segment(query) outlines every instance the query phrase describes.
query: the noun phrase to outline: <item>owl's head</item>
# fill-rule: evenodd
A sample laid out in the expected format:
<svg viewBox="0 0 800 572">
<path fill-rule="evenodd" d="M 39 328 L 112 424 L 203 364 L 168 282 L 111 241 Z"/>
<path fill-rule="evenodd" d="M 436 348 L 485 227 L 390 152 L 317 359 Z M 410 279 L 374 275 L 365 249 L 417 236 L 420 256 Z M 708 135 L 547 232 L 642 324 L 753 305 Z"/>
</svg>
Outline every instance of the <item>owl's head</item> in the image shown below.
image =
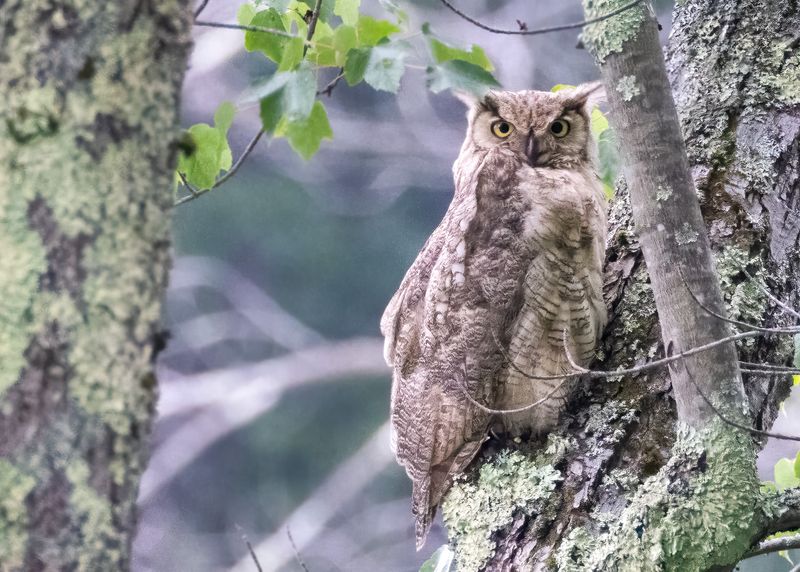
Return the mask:
<svg viewBox="0 0 800 572">
<path fill-rule="evenodd" d="M 604 96 L 602 85 L 598 81 L 555 92 L 548 92 L 528 90 L 515 92 L 505 91 L 491 91 L 479 99 L 461 97 L 469 106 L 469 125 L 465 146 L 473 146 L 482 151 L 502 146 L 517 155 L 522 163 L 526 163 L 532 167 L 571 168 L 585 162 L 593 162 L 595 148 L 590 129 L 591 111 Z"/>
</svg>

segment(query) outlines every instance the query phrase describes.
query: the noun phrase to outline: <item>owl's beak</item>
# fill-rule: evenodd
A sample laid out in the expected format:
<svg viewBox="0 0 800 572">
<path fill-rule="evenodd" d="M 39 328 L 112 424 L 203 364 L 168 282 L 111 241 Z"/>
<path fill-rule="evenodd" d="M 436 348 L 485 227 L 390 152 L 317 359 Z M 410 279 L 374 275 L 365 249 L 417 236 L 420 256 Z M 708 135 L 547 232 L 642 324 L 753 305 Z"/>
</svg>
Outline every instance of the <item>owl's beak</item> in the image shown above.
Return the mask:
<svg viewBox="0 0 800 572">
<path fill-rule="evenodd" d="M 537 163 L 539 153 L 537 140 L 533 132 L 531 130 L 526 141 L 526 145 L 525 152 L 529 163 L 532 167 L 536 166 L 536 161 Z"/>
</svg>

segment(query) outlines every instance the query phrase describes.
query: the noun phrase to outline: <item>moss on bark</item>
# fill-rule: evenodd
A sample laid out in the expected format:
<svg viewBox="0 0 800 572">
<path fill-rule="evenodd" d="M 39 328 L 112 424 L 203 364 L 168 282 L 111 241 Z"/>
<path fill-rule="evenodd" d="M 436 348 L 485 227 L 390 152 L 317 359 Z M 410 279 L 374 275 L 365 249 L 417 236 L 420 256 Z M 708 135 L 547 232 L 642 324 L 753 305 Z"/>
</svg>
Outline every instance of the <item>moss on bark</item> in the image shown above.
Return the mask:
<svg viewBox="0 0 800 572">
<path fill-rule="evenodd" d="M 5 102 L 0 117 L 0 306 L 0 452 L 0 479 L 17 492 L 0 508 L 1 570 L 45 565 L 54 569 L 126 569 L 133 531 L 135 496 L 146 457 L 146 446 L 156 393 L 152 365 L 159 342 L 159 314 L 169 263 L 169 221 L 171 173 L 176 156 L 178 98 L 188 50 L 189 8 L 187 0 L 102 2 L 85 0 L 55 3 L 47 0 L 12 0 L 3 5 L 6 30 L 0 44 L 0 98 Z"/>
</svg>

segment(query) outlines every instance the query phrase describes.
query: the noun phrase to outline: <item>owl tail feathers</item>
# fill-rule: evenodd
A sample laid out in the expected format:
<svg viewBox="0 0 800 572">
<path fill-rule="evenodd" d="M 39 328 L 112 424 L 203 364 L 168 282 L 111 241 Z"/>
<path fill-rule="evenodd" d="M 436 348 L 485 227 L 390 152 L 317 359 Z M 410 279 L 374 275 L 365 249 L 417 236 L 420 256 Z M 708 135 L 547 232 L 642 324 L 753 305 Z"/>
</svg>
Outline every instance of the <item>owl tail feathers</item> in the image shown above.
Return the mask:
<svg viewBox="0 0 800 572">
<path fill-rule="evenodd" d="M 424 546 L 429 531 L 436 513 L 437 505 L 431 503 L 430 492 L 430 478 L 423 481 L 415 481 L 413 486 L 412 501 L 412 512 L 415 517 L 415 526 L 416 550 L 418 551 Z"/>
</svg>

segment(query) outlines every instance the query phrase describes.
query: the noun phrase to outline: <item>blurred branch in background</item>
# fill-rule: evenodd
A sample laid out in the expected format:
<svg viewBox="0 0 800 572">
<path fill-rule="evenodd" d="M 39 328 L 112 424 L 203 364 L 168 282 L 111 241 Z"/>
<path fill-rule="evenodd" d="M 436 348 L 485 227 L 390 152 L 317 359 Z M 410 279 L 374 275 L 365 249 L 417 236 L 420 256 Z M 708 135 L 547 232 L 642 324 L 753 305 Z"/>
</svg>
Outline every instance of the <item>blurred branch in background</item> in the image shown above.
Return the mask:
<svg viewBox="0 0 800 572">
<path fill-rule="evenodd" d="M 302 551 L 323 531 L 330 520 L 376 478 L 393 460 L 394 456 L 388 445 L 390 437 L 390 428 L 387 420 L 360 449 L 344 462 L 278 527 L 274 533 L 256 546 L 254 550 L 266 572 L 276 571 L 294 558 L 295 551 L 285 532 L 287 528 L 291 530 L 298 551 Z M 252 562 L 249 556 L 244 557 L 232 568 L 232 572 L 252 572 Z"/>
<path fill-rule="evenodd" d="M 258 286 L 230 265 L 218 259 L 198 256 L 185 256 L 177 259 L 170 278 L 169 297 L 185 297 L 187 289 L 208 288 L 216 291 L 225 297 L 232 307 L 231 311 L 205 315 L 172 326 L 170 349 L 172 354 L 182 351 L 199 352 L 211 345 L 229 337 L 231 333 L 226 327 L 234 322 L 250 324 L 266 339 L 288 350 L 294 350 L 324 342 L 324 337 L 287 312 Z"/>
<path fill-rule="evenodd" d="M 272 408 L 286 390 L 305 384 L 331 382 L 343 378 L 378 376 L 386 374 L 386 367 L 382 355 L 382 341 L 376 338 L 364 338 L 347 341 L 329 343 L 248 366 L 164 379 L 159 407 L 159 420 L 196 409 L 202 409 L 188 418 L 168 436 L 156 438 L 159 443 L 154 450 L 140 490 L 139 503 L 146 503 L 212 444 L 246 425 Z M 304 537 L 301 529 L 298 537 L 301 547 Z M 388 452 L 388 437 L 382 445 Z"/>
</svg>

